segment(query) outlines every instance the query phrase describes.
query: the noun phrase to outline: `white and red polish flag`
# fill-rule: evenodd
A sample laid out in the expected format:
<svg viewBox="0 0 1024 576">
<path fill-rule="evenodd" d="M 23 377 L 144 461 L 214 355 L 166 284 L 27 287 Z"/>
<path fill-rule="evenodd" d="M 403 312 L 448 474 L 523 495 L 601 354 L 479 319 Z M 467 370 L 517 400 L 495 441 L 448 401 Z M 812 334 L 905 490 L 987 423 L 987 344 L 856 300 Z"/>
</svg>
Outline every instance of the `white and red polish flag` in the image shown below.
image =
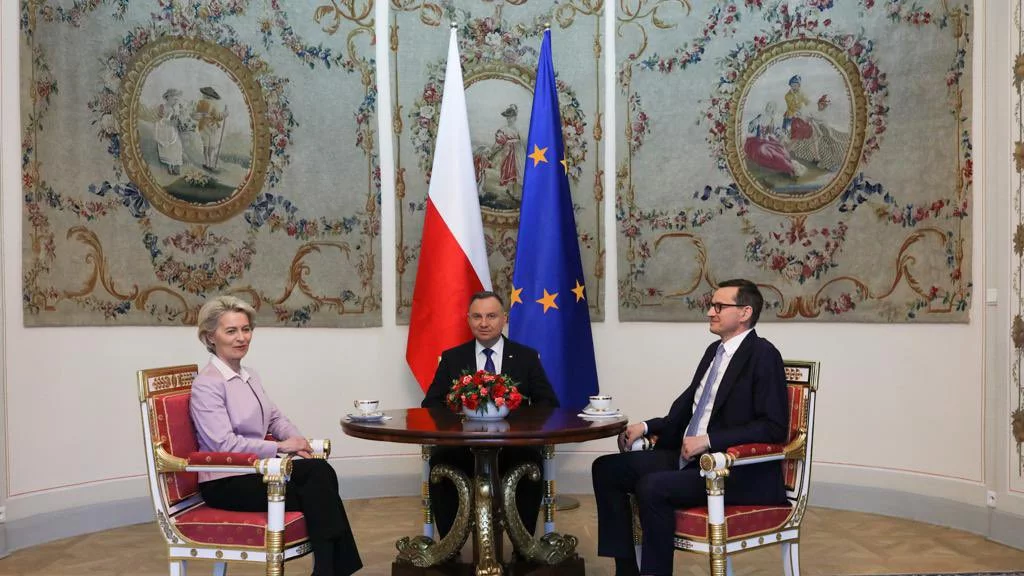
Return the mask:
<svg viewBox="0 0 1024 576">
<path fill-rule="evenodd" d="M 421 248 L 412 304 L 406 359 L 415 377 L 425 392 L 430 386 L 441 352 L 472 338 L 466 316 L 469 299 L 476 292 L 491 289 L 491 284 L 476 184 L 462 72 L 455 28 L 451 32 L 443 94 L 427 201 Z"/>
</svg>

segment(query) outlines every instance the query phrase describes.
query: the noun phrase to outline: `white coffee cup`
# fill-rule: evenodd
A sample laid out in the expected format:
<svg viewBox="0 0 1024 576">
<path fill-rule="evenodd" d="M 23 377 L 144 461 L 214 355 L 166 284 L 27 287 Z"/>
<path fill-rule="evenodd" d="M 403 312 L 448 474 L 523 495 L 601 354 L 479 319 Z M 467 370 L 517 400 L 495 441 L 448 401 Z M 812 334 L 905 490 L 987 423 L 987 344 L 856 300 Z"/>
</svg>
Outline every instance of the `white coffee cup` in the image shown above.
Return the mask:
<svg viewBox="0 0 1024 576">
<path fill-rule="evenodd" d="M 592 395 L 594 396 L 589 396 L 590 408 L 596 411 L 605 411 L 610 409 L 612 401 L 612 396 L 608 395 Z"/>
<path fill-rule="evenodd" d="M 362 414 L 371 414 L 377 411 L 379 404 L 379 400 L 355 400 L 353 403 L 354 407 L 358 409 Z"/>
</svg>

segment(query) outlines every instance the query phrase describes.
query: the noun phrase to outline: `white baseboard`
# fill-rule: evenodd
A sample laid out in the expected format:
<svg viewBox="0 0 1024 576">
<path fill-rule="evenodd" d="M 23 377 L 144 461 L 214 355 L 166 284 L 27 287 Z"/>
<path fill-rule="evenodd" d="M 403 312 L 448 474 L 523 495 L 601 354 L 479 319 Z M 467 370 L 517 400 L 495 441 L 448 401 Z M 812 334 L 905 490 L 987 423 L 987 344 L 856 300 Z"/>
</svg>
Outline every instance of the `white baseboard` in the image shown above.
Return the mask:
<svg viewBox="0 0 1024 576">
<path fill-rule="evenodd" d="M 1024 550 L 1024 517 L 997 510 L 992 510 L 989 533 L 985 536 L 989 539 L 1015 548 Z"/>
<path fill-rule="evenodd" d="M 124 500 L 100 503 L 63 510 L 43 513 L 35 516 L 9 521 L 6 525 L 5 541 L 7 553 L 51 541 L 128 525 L 152 522 L 155 516 L 151 501 L 147 498 L 133 498 Z M 154 537 L 158 534 L 154 524 Z"/>
</svg>

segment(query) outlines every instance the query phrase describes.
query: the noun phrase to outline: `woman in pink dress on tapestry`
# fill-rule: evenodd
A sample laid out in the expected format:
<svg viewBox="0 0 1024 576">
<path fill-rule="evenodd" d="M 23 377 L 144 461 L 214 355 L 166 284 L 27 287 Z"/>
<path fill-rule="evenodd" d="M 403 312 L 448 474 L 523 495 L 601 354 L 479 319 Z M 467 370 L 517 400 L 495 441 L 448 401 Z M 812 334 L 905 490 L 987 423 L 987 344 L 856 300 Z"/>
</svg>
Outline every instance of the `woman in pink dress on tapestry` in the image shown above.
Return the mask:
<svg viewBox="0 0 1024 576">
<path fill-rule="evenodd" d="M 518 108 L 515 104 L 511 104 L 500 114 L 506 119 L 507 125 L 497 130 L 495 136 L 495 142 L 502 155 L 499 171 L 499 186 L 504 187 L 510 191 L 514 188 L 516 184 L 521 182 L 521 173 L 525 159 L 525 145 L 520 134 L 515 125 L 518 113 Z"/>
<path fill-rule="evenodd" d="M 747 159 L 760 167 L 770 171 L 781 173 L 797 178 L 805 172 L 806 168 L 799 163 L 794 161 L 790 154 L 778 137 L 775 125 L 775 104 L 770 102 L 765 105 L 764 111 L 753 118 L 748 124 L 747 128 L 749 133 L 745 140 L 743 150 Z"/>
</svg>

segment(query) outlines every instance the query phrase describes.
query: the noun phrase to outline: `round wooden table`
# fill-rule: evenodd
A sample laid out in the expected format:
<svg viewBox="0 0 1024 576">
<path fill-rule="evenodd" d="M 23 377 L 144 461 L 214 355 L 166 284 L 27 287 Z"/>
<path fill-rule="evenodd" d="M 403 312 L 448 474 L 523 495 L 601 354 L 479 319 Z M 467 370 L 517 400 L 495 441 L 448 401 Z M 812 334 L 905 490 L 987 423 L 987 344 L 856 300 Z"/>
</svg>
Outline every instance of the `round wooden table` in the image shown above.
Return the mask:
<svg viewBox="0 0 1024 576">
<path fill-rule="evenodd" d="M 455 522 L 448 534 L 438 543 L 428 536 L 402 538 L 397 544 L 399 552 L 391 574 L 427 574 L 427 570 L 449 560 L 459 552 L 472 530 L 476 536 L 475 575 L 501 576 L 503 568 L 495 551 L 495 541 L 501 538 L 500 524 L 504 524 L 518 556 L 526 563 L 506 566 L 509 574 L 525 573 L 554 574 L 583 573 L 583 561 L 575 553 L 577 538 L 553 532 L 554 493 L 553 466 L 554 445 L 583 442 L 617 435 L 626 429 L 627 416 L 595 418 L 580 417 L 575 410 L 523 406 L 503 420 L 493 421 L 468 420 L 461 414 L 444 409 L 418 408 L 384 411 L 386 419 L 378 422 L 357 422 L 343 419 L 341 426 L 346 435 L 375 441 L 469 447 L 474 455 L 474 476 L 471 481 L 459 470 L 443 465 L 434 466 L 430 473 L 430 482 L 437 483 L 446 478 L 454 483 L 459 493 L 459 511 Z M 537 540 L 531 535 L 515 512 L 515 488 L 524 476 L 541 480 L 541 472 L 534 463 L 523 463 L 510 470 L 499 482 L 497 457 L 503 446 L 536 446 L 543 451 L 545 459 L 545 519 L 552 530 Z M 429 509 L 429 489 L 425 489 L 425 507 Z M 458 565 L 447 563 L 452 572 L 460 572 Z"/>
</svg>

